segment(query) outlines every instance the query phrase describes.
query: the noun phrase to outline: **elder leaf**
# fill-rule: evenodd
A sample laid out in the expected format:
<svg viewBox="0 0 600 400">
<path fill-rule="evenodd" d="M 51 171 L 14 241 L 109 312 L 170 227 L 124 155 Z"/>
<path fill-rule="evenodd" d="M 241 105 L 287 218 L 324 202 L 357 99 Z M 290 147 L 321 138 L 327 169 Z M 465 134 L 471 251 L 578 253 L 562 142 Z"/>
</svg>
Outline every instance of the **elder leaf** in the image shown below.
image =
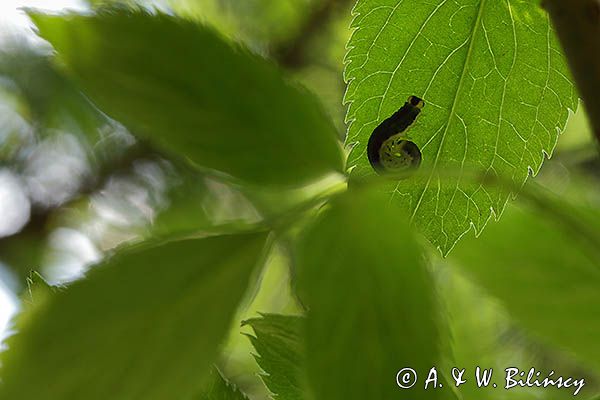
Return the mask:
<svg viewBox="0 0 600 400">
<path fill-rule="evenodd" d="M 410 95 L 422 97 L 427 104 L 418 119 L 404 134 L 421 149 L 423 176 L 391 182 L 388 186 L 390 196 L 408 209 L 413 221 L 443 253 L 448 253 L 462 235 L 473 227 L 478 234 L 493 214 L 499 216 L 511 194 L 486 188 L 477 183 L 465 182 L 464 171 L 476 170 L 492 176 L 505 176 L 518 188 L 527 180 L 530 170 L 534 176 L 541 167 L 545 154 L 551 154 L 568 117 L 568 110 L 577 108 L 577 96 L 564 58 L 547 16 L 537 2 L 522 0 L 440 0 L 425 2 L 417 0 L 359 0 L 354 10 L 353 33 L 348 45 L 345 78 L 348 84 L 345 102 L 349 104 L 347 119 L 350 125 L 346 144 L 353 146 L 348 165 L 357 176 L 374 174 L 366 155 L 367 142 L 374 128 L 401 107 Z M 456 171 L 456 176 L 443 182 L 442 171 Z"/>
</svg>

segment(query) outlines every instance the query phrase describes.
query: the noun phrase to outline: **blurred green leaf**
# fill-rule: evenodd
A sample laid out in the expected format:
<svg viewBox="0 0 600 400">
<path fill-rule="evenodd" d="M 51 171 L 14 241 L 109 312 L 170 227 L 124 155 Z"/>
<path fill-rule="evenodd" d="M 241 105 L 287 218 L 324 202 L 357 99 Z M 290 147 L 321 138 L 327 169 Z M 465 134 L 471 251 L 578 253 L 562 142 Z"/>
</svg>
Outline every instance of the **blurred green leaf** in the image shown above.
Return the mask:
<svg viewBox="0 0 600 400">
<path fill-rule="evenodd" d="M 374 174 L 366 155 L 368 140 L 375 127 L 399 109 L 410 95 L 422 96 L 426 105 L 418 119 L 404 135 L 422 149 L 422 169 L 429 171 L 424 179 L 407 179 L 391 183 L 387 193 L 409 211 L 416 226 L 444 253 L 448 253 L 463 234 L 473 228 L 480 233 L 493 214 L 500 215 L 510 195 L 493 191 L 463 179 L 462 174 L 448 180 L 445 188 L 439 187 L 445 171 L 481 170 L 493 176 L 509 177 L 517 189 L 525 182 L 531 170 L 535 173 L 540 170 L 545 154 L 553 154 L 560 130 L 565 128 L 569 109 L 577 108 L 577 96 L 566 61 L 547 15 L 537 1 L 438 0 L 426 2 L 419 0 L 359 0 L 353 11 L 353 34 L 347 46 L 345 78 L 348 84 L 345 100 L 349 105 L 347 120 L 351 123 L 346 143 L 353 145 L 348 164 L 358 176 Z"/>
<path fill-rule="evenodd" d="M 13 161 L 17 156 L 20 150 L 26 145 L 33 142 L 33 129 L 25 117 L 27 105 L 20 92 L 14 85 L 12 81 L 4 76 L 0 73 L 0 120 L 2 123 L 0 126 L 0 164 L 5 165 Z"/>
<path fill-rule="evenodd" d="M 148 229 L 150 235 L 159 236 L 196 232 L 200 232 L 212 225 L 210 218 L 205 208 L 210 192 L 201 176 L 196 176 L 189 174 L 185 174 L 180 182 L 174 183 L 168 192 L 169 201 L 167 206 L 158 211 L 157 215 L 152 224 Z"/>
<path fill-rule="evenodd" d="M 593 237 L 593 229 L 587 232 L 572 226 L 570 221 L 548 213 L 539 214 L 524 209 L 510 208 L 499 223 L 491 225 L 481 238 L 468 240 L 457 247 L 453 259 L 477 282 L 502 301 L 510 313 L 520 324 L 546 341 L 575 353 L 578 358 L 600 369 L 600 346 L 597 341 L 600 330 L 600 321 L 596 316 L 600 315 L 600 260 L 597 250 L 588 240 L 594 240 L 599 243 L 600 236 Z M 598 228 L 599 218 L 598 213 L 586 220 L 591 228 Z"/>
<path fill-rule="evenodd" d="M 37 133 L 44 135 L 53 130 L 61 130 L 83 136 L 93 144 L 101 138 L 101 128 L 108 123 L 107 119 L 82 95 L 78 89 L 55 68 L 47 54 L 41 54 L 39 50 L 32 49 L 19 41 L 10 46 L 6 46 L 0 50 L 0 76 L 6 79 L 16 88 L 27 106 L 25 110 L 20 110 L 23 114 L 35 127 Z"/>
<path fill-rule="evenodd" d="M 370 190 L 359 189 L 349 191 L 335 200 L 319 221 L 306 232 L 298 251 L 298 278 L 300 290 L 309 309 L 306 330 L 308 380 L 316 399 L 390 399 L 394 398 L 433 399 L 448 394 L 452 389 L 424 390 L 424 381 L 431 367 L 435 365 L 439 355 L 438 312 L 434 298 L 432 279 L 426 270 L 422 251 L 414 238 L 407 221 L 385 196 Z M 401 390 L 396 383 L 396 374 L 404 368 L 413 368 L 419 375 L 419 383 L 411 390 Z"/>
<path fill-rule="evenodd" d="M 159 7 L 172 9 L 177 15 L 195 20 L 210 25 L 226 36 L 236 40 L 240 40 L 254 49 L 258 52 L 265 52 L 271 44 L 282 40 L 296 33 L 311 7 L 320 4 L 321 0 L 246 0 L 242 2 L 238 0 L 158 0 Z M 91 5 L 98 9 L 109 6 L 142 6 L 150 9 L 157 4 L 157 0 L 87 0 Z"/>
<path fill-rule="evenodd" d="M 168 204 L 163 208 L 159 210 L 147 233 L 152 236 L 167 236 L 177 234 L 196 234 L 200 232 L 236 232 L 247 230 L 249 226 L 260 221 L 260 216 L 248 198 L 237 187 L 207 176 L 186 171 L 180 171 L 180 175 L 172 178 L 172 185 L 168 191 Z"/>
<path fill-rule="evenodd" d="M 256 336 L 248 335 L 251 342 L 258 354 L 255 358 L 258 364 L 266 374 L 260 375 L 274 398 L 288 400 L 300 400 L 306 398 L 303 385 L 305 361 L 301 330 L 305 320 L 301 317 L 272 314 L 265 314 L 259 318 L 255 318 L 245 321 L 243 325 L 250 325 Z"/>
<path fill-rule="evenodd" d="M 556 371 L 556 376 L 581 376 L 581 365 L 566 360 L 562 354 L 549 347 L 541 345 L 524 333 L 522 329 L 510 319 L 506 310 L 498 301 L 471 280 L 465 277 L 462 270 L 445 263 L 434 271 L 438 285 L 438 290 L 444 306 L 450 334 L 445 338 L 445 355 L 443 367 L 448 374 L 456 367 L 465 368 L 468 375 L 478 367 L 490 368 L 503 374 L 507 366 L 518 368 L 526 372 L 533 366 L 542 371 Z M 536 398 L 547 400 L 555 400 L 573 398 L 573 391 L 559 390 L 532 387 L 521 387 L 515 390 L 502 390 L 492 387 L 478 387 L 473 380 L 457 388 L 461 399 L 494 400 L 530 400 Z M 574 364 L 576 368 L 570 369 Z"/>
<path fill-rule="evenodd" d="M 142 12 L 113 10 L 94 16 L 73 15 L 57 16 L 30 13 L 41 35 L 52 43 L 69 71 L 104 111 L 127 125 L 137 134 L 145 137 L 169 152 L 185 156 L 200 165 L 222 171 L 251 183 L 296 185 L 334 171 L 343 171 L 343 162 L 334 127 L 312 95 L 285 81 L 274 66 L 238 46 L 228 44 L 213 31 L 190 21 L 162 14 L 153 15 Z"/>
<path fill-rule="evenodd" d="M 7 340 L 8 349 L 0 355 L 2 383 L 0 387 L 0 398 L 16 400 L 42 399 L 47 400 L 165 399 L 182 398 L 198 393 L 202 380 L 227 333 L 234 314 L 258 265 L 265 241 L 265 234 L 245 234 L 168 242 L 160 245 L 139 245 L 118 253 L 90 271 L 88 277 L 57 293 L 46 293 L 43 299 L 34 295 L 34 303 L 17 317 L 17 334 Z"/>
<path fill-rule="evenodd" d="M 28 291 L 31 296 L 31 301 L 35 301 L 33 298 L 33 293 L 36 292 L 36 293 L 53 292 L 59 289 L 59 287 L 53 286 L 48 283 L 38 272 L 32 271 L 26 280 L 28 288 Z"/>
<path fill-rule="evenodd" d="M 306 16 L 308 10 L 321 1 L 309 0 L 246 0 L 242 2 L 238 0 L 167 0 L 178 14 L 189 16 L 202 21 L 206 21 L 224 33 L 240 39 L 259 48 L 274 42 L 281 41 L 297 31 L 299 26 Z"/>
<path fill-rule="evenodd" d="M 48 232 L 43 224 L 29 223 L 17 234 L 9 237 L 5 237 L 0 240 L 0 261 L 4 264 L 9 266 L 11 270 L 17 277 L 18 282 L 25 282 L 31 271 L 40 269 L 42 265 L 44 253 L 46 246 Z"/>
<path fill-rule="evenodd" d="M 248 400 L 248 397 L 232 384 L 226 380 L 216 368 L 212 368 L 207 381 L 204 385 L 204 387 L 200 395 L 194 397 L 193 400 Z"/>
</svg>

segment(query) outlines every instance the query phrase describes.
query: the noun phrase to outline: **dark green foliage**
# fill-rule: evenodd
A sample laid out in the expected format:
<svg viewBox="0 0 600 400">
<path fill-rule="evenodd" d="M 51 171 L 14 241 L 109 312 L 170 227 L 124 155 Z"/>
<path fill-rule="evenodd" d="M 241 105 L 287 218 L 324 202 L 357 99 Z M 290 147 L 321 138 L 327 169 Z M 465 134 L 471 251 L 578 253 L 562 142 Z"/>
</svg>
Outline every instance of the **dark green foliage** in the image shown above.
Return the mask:
<svg viewBox="0 0 600 400">
<path fill-rule="evenodd" d="M 201 391 L 200 395 L 193 397 L 193 400 L 248 400 L 248 397 L 243 394 L 237 387 L 226 380 L 216 368 L 212 368 L 206 381 Z"/>
<path fill-rule="evenodd" d="M 221 171 L 251 183 L 287 185 L 297 185 L 331 172 L 342 172 L 343 162 L 336 132 L 331 123 L 309 93 L 283 80 L 280 72 L 264 60 L 239 47 L 228 43 L 212 30 L 189 21 L 161 14 L 153 15 L 142 12 L 105 12 L 96 16 L 67 15 L 55 16 L 31 13 L 41 35 L 53 44 L 67 70 L 81 85 L 102 110 L 124 123 L 136 133 L 172 154 L 189 158 L 193 163 Z"/>
<path fill-rule="evenodd" d="M 255 335 L 249 337 L 257 353 L 256 361 L 265 373 L 261 377 L 276 399 L 295 400 L 303 399 L 306 388 L 304 378 L 305 357 L 304 353 L 303 330 L 304 318 L 295 316 L 288 316 L 272 314 L 266 314 L 258 318 L 248 320 L 243 323 L 252 327 Z"/>
<path fill-rule="evenodd" d="M 332 46 L 318 31 L 335 3 L 310 2 L 310 12 L 295 1 L 249 0 L 239 4 L 232 0 L 167 0 L 174 14 L 124 5 L 105 6 L 87 14 L 66 13 L 54 15 L 29 11 L 40 35 L 52 44 L 55 54 L 7 52 L 0 62 L 0 99 L 13 101 L 11 112 L 24 120 L 30 143 L 17 143 L 0 120 L 0 160 L 29 187 L 37 182 L 25 173 L 36 142 L 54 134 L 66 134 L 85 144 L 91 170 L 72 197 L 59 204 L 32 204 L 32 218 L 19 234 L 0 239 L 0 259 L 23 277 L 22 309 L 0 355 L 0 400 L 264 400 L 350 400 L 433 399 L 555 400 L 571 397 L 572 393 L 526 388 L 514 391 L 452 386 L 451 368 L 527 366 L 533 360 L 558 371 L 565 369 L 589 382 L 580 397 L 596 396 L 599 366 L 600 220 L 597 183 L 567 185 L 568 178 L 545 178 L 570 198 L 574 186 L 585 206 L 522 187 L 530 171 L 540 170 L 544 152 L 551 153 L 577 97 L 548 20 L 536 2 L 476 0 L 358 0 L 350 33 L 344 20 L 340 36 L 350 36 L 346 66 L 349 137 L 350 168 L 347 172 L 335 124 L 314 97 L 272 63 L 237 42 L 270 55 L 297 68 L 296 76 L 339 105 L 343 95 L 327 93 L 341 80 L 342 60 L 319 81 L 310 76 L 328 65 L 301 67 L 295 64 L 311 47 L 293 40 L 297 30 L 318 43 L 316 48 Z M 138 242 L 113 249 L 82 278 L 64 286 L 51 286 L 32 269 L 44 273 L 53 239 L 63 229 L 94 239 L 98 254 L 134 237 Z M 422 162 L 419 170 L 400 180 L 374 176 L 365 145 L 376 126 L 402 133 L 402 140 L 413 145 L 406 153 Z M 479 239 L 464 240 L 448 263 L 438 258 L 436 247 L 445 254 L 472 228 L 479 234 L 493 215 L 498 218 L 511 195 L 521 190 L 529 206 L 511 209 Z M 427 107 L 397 114 L 390 126 L 379 123 L 399 109 L 409 95 L 423 96 Z M 398 388 L 397 373 L 406 367 L 418 371 L 418 382 L 410 391 Z M 422 389 L 431 367 L 437 367 L 439 388 Z M 126 201 L 122 209 L 100 201 L 112 187 L 114 199 Z M 580 170 L 566 162 L 549 171 L 575 175 Z M 136 230 L 127 228 L 135 215 L 144 221 Z M 314 12 L 318 21 L 289 21 Z M 265 23 L 244 19 L 246 10 Z M 335 56 L 316 53 L 319 62 Z M 104 218 L 119 227 L 111 232 Z M 289 35 L 291 50 L 281 48 Z M 239 321 L 248 333 L 240 336 Z M 324 77 L 339 76 L 334 84 Z"/>
<path fill-rule="evenodd" d="M 8 339 L 9 350 L 2 353 L 0 398 L 18 400 L 43 399 L 50 400 L 161 399 L 170 398 L 175 387 L 182 398 L 197 393 L 212 360 L 217 356 L 220 343 L 228 330 L 233 316 L 258 266 L 265 243 L 265 234 L 254 234 L 173 241 L 157 245 L 139 245 L 115 255 L 93 269 L 84 280 L 77 281 L 64 290 L 33 297 L 33 303 L 17 320 L 18 334 Z"/>
<path fill-rule="evenodd" d="M 597 334 L 600 330 L 600 320 L 596 316 L 600 316 L 600 258 L 599 247 L 590 249 L 588 239 L 600 244 L 600 235 L 581 235 L 587 224 L 597 229 L 600 217 L 598 213 L 591 214 L 587 222 L 579 220 L 578 232 L 570 231 L 565 221 L 555 215 L 513 208 L 503 216 L 502 221 L 494 225 L 478 240 L 471 240 L 460 245 L 454 253 L 454 259 L 479 283 L 493 295 L 501 299 L 511 314 L 521 325 L 546 342 L 570 351 L 591 366 L 600 369 L 600 347 L 597 343 Z M 577 209 L 569 211 L 569 204 L 562 206 L 573 218 Z"/>
<path fill-rule="evenodd" d="M 362 399 L 421 398 L 433 399 L 443 395 L 436 391 L 425 392 L 419 383 L 413 390 L 400 392 L 395 380 L 397 372 L 406 367 L 414 368 L 423 377 L 439 358 L 439 331 L 436 325 L 437 313 L 431 278 L 426 270 L 421 252 L 404 216 L 379 192 L 380 188 L 369 189 L 351 190 L 333 201 L 330 207 L 306 233 L 298 251 L 298 264 L 299 286 L 309 309 L 306 327 L 306 350 L 308 378 L 311 390 L 317 399 Z"/>
</svg>

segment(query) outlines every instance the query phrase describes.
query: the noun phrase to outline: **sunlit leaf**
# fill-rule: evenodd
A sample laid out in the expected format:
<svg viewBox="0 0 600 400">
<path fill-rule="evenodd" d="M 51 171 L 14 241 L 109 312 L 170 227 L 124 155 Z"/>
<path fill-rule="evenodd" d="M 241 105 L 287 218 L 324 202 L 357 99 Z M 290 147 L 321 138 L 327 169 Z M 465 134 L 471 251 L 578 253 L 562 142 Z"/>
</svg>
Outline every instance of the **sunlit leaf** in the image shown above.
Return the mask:
<svg viewBox="0 0 600 400">
<path fill-rule="evenodd" d="M 46 291 L 43 296 L 33 296 L 33 303 L 17 317 L 17 334 L 6 341 L 9 349 L 0 355 L 1 365 L 0 398 L 18 400 L 79 400 L 187 398 L 200 390 L 203 378 L 228 332 L 231 320 L 257 266 L 265 241 L 265 234 L 247 234 L 168 242 L 160 245 L 140 245 L 116 254 L 93 269 L 85 279 L 76 282 L 67 288 L 53 293 Z"/>
<path fill-rule="evenodd" d="M 132 131 L 171 153 L 185 156 L 199 165 L 219 170 L 252 183 L 296 185 L 329 173 L 342 170 L 342 158 L 334 127 L 312 95 L 284 80 L 278 70 L 263 59 L 236 45 L 229 44 L 213 31 L 190 21 L 162 14 L 154 15 L 137 11 L 112 10 L 93 16 L 73 15 L 58 16 L 31 14 L 42 36 L 53 44 L 66 68 L 81 84 L 84 89 L 103 110 L 128 126 Z"/>
<path fill-rule="evenodd" d="M 449 170 L 481 170 L 491 175 L 502 175 L 512 180 L 517 187 L 524 183 L 530 171 L 537 173 L 546 154 L 551 154 L 568 117 L 568 109 L 576 109 L 577 98 L 567 66 L 547 16 L 536 1 L 520 0 L 438 0 L 425 2 L 420 0 L 359 0 L 354 10 L 353 33 L 348 45 L 345 76 L 348 86 L 345 100 L 349 105 L 347 120 L 351 123 L 346 143 L 354 146 L 348 163 L 357 175 L 374 174 L 366 155 L 367 142 L 374 128 L 401 107 L 409 96 L 414 95 L 424 98 L 426 105 L 414 124 L 404 133 L 422 152 L 421 168 L 428 171 L 425 177 L 403 180 L 390 184 L 388 191 L 392 199 L 401 203 L 421 231 L 444 253 L 448 253 L 460 237 L 472 227 L 479 233 L 493 214 L 500 215 L 510 195 L 465 182 L 459 175 L 442 188 L 440 173 Z"/>
</svg>

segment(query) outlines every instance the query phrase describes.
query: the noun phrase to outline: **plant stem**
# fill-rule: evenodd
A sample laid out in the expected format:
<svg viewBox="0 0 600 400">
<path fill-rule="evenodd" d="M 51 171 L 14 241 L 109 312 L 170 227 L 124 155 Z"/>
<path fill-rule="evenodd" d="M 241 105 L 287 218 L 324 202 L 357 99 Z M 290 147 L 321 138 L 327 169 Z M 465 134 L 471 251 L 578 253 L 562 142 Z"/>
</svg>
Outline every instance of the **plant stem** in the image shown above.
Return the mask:
<svg viewBox="0 0 600 400">
<path fill-rule="evenodd" d="M 593 131 L 598 141 L 600 142 L 600 0 L 543 0 L 543 6 L 549 13 L 566 55 L 580 93 L 582 97 L 591 122 Z"/>
</svg>

